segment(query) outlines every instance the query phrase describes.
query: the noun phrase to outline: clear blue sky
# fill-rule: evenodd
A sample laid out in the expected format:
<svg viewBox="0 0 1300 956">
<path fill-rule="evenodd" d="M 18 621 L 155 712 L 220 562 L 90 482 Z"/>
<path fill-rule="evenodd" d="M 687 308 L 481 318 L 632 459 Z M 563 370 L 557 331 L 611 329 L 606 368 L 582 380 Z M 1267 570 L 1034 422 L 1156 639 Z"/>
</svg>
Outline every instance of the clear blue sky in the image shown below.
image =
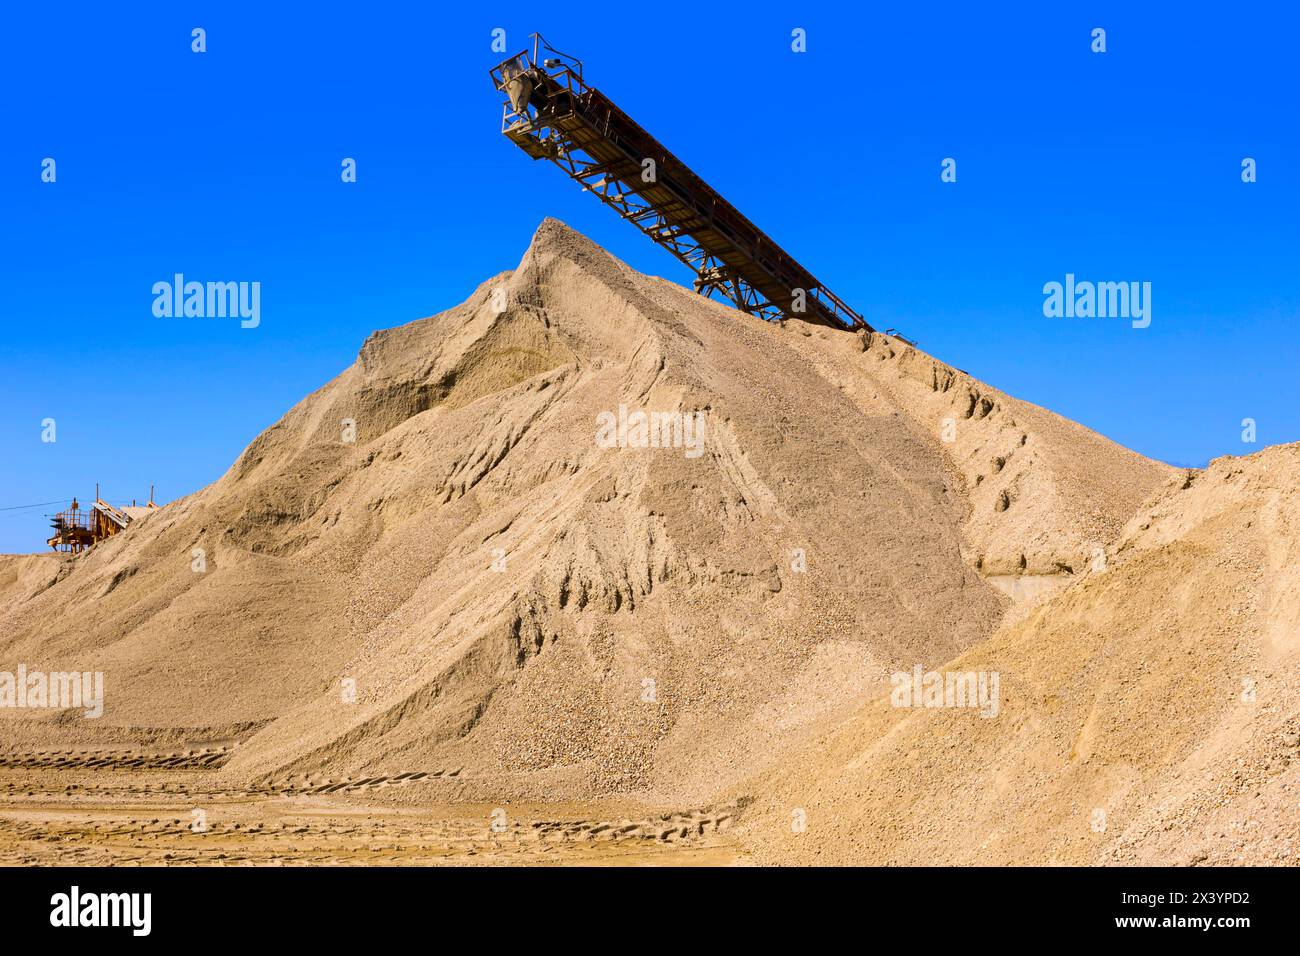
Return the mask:
<svg viewBox="0 0 1300 956">
<path fill-rule="evenodd" d="M 935 355 L 1006 391 L 1075 419 L 1144 454 L 1184 465 L 1300 438 L 1298 349 L 1300 162 L 1294 4 L 857 4 L 718 3 L 645 7 L 643 14 L 580 3 L 568 14 L 546 4 L 349 4 L 278 13 L 269 3 L 206 3 L 7 5 L 0 17 L 0 193 L 4 331 L 0 368 L 0 507 L 92 494 L 97 480 L 110 500 L 180 497 L 216 479 L 249 441 L 299 399 L 349 365 L 367 334 L 449 308 L 491 273 L 514 266 L 541 218 L 556 215 L 638 269 L 688 283 L 686 270 L 547 164 L 533 163 L 499 134 L 500 103 L 488 80 L 492 28 L 505 28 L 513 52 L 534 28 L 585 61 L 588 77 L 878 327 L 897 326 Z M 1121 319 L 1045 319 L 1042 286 L 1070 271 L 1081 279 L 1152 282 L 1152 326 L 1136 331 Z M 196 279 L 260 281 L 262 325 L 247 331 L 235 319 L 155 319 L 151 286 L 179 272 Z M 0 552 L 42 549 L 46 509 L 0 513 Z M 1243 445 L 1240 421 L 1257 419 L 1259 446 Z M 357 158 L 359 182 L 340 182 L 341 158 Z M 942 158 L 957 159 L 958 182 L 940 182 Z M 1240 162 L 1255 157 L 1259 182 L 1241 183 Z M 1107 29 L 1107 53 L 1090 52 L 1092 28 Z M 194 26 L 206 28 L 208 53 L 190 52 Z M 40 182 L 43 158 L 57 159 L 57 183 Z M 807 53 L 790 51 L 793 28 L 807 30 Z M 41 442 L 43 418 L 57 420 L 57 443 Z"/>
</svg>

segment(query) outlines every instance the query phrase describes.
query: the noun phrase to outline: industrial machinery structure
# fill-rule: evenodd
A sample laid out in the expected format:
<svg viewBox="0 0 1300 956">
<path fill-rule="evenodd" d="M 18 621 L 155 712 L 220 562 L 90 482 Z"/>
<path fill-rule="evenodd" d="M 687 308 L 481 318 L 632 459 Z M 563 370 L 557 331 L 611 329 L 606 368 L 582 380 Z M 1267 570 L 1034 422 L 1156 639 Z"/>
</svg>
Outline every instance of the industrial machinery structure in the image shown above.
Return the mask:
<svg viewBox="0 0 1300 956">
<path fill-rule="evenodd" d="M 695 290 L 708 297 L 716 290 L 731 299 L 740 310 L 769 319 L 795 318 L 832 327 L 870 329 L 862 318 L 603 94 L 583 82 L 582 62 L 553 49 L 535 32 L 532 52 L 520 52 L 489 71 L 495 87 L 508 97 L 503 109 L 502 133 L 534 159 L 548 159 L 695 272 Z"/>
<path fill-rule="evenodd" d="M 82 509 L 77 500 L 73 499 L 69 508 L 52 516 L 51 522 L 54 532 L 47 542 L 54 550 L 72 553 L 78 553 L 123 530 L 134 520 L 159 507 L 153 500 L 153 488 L 150 489 L 150 498 L 145 505 L 114 506 L 100 499 L 97 486 L 94 506 L 88 510 Z"/>
</svg>

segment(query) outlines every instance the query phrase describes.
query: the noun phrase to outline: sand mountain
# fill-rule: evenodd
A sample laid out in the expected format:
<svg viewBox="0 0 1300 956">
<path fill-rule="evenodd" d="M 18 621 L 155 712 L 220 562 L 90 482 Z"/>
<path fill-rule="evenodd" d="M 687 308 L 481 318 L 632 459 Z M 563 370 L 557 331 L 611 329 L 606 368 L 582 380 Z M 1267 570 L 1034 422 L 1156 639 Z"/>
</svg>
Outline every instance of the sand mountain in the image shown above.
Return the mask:
<svg viewBox="0 0 1300 956">
<path fill-rule="evenodd" d="M 1212 593 L 1286 559 L 1285 547 L 1219 554 L 1204 516 L 1217 508 L 1239 523 L 1263 508 L 1269 465 L 1255 464 L 1235 505 L 1212 472 L 1198 477 L 1149 461 L 1043 409 L 1012 399 L 892 337 L 754 320 L 666 281 L 639 275 L 560 223 L 546 220 L 515 269 L 486 281 L 463 305 L 371 336 L 352 365 L 255 439 L 221 479 L 77 558 L 15 557 L 0 561 L 0 663 L 106 672 L 107 710 L 100 722 L 18 711 L 0 712 L 12 745 L 225 740 L 235 747 L 220 779 L 249 781 L 308 771 L 383 773 L 453 765 L 464 769 L 447 793 L 461 799 L 578 799 L 617 792 L 669 803 L 757 795 L 745 837 L 778 858 L 872 858 L 919 858 L 928 844 L 905 841 L 918 825 L 937 842 L 966 820 L 956 858 L 1015 857 L 1018 828 L 1065 800 L 1119 806 L 1117 826 L 1142 835 L 1173 747 L 1203 741 L 1228 711 L 1197 712 L 1165 737 L 1153 714 L 1182 713 L 1241 671 L 1246 619 Z M 998 665 L 1006 676 L 1003 719 L 888 707 L 890 671 L 953 661 Z M 701 447 L 640 447 L 633 428 L 610 448 L 599 423 L 643 413 L 703 421 Z M 1073 858 L 1098 841 L 1065 839 L 1074 817 L 1046 826 L 1039 855 Z M 817 820 L 835 804 L 840 822 L 813 826 L 793 842 L 778 834 L 793 805 Z M 1169 697 L 1166 712 L 1113 692 L 1146 683 Z M 1253 611 L 1262 621 L 1295 603 L 1275 594 Z M 1142 738 L 1111 756 L 1129 729 Z M 1211 603 L 1182 608 L 1177 595 Z"/>
<path fill-rule="evenodd" d="M 1273 447 L 1247 459 L 1219 458 L 1206 471 L 1171 480 L 1127 525 L 1102 568 L 1087 568 L 1077 584 L 947 665 L 957 671 L 999 671 L 1003 712 L 987 721 L 967 710 L 893 707 L 885 695 L 747 790 L 764 796 L 749 817 L 749 840 L 760 857 L 793 861 L 935 864 L 1006 863 L 1293 864 L 1300 824 L 1293 797 L 1300 780 L 1300 539 L 1300 445 Z M 803 809 L 808 829 L 796 835 L 789 826 L 791 807 Z"/>
</svg>

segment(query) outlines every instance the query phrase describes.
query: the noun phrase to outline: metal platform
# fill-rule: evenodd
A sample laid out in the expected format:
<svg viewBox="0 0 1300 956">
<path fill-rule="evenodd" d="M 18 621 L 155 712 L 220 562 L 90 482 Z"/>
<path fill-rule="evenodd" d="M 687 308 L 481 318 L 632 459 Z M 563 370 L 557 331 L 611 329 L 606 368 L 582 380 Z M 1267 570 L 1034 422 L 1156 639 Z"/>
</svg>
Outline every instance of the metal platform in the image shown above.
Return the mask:
<svg viewBox="0 0 1300 956">
<path fill-rule="evenodd" d="M 509 98 L 503 109 L 502 132 L 532 158 L 549 160 L 696 273 L 695 289 L 706 297 L 719 291 L 743 311 L 774 320 L 797 319 L 839 328 L 869 329 L 867 322 L 604 95 L 583 82 L 581 62 L 549 47 L 539 34 L 533 34 L 533 50 L 515 55 L 491 70 L 493 84 Z"/>
</svg>

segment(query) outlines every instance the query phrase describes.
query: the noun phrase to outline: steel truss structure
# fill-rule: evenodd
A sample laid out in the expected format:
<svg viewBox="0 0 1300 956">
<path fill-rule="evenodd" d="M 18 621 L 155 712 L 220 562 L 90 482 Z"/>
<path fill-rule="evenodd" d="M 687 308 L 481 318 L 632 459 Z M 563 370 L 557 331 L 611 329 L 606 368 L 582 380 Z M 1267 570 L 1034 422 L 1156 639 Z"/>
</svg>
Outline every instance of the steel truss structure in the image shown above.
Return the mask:
<svg viewBox="0 0 1300 956">
<path fill-rule="evenodd" d="M 707 297 L 719 292 L 743 311 L 771 320 L 797 319 L 840 328 L 871 329 L 861 317 L 602 93 L 583 82 L 581 61 L 554 50 L 537 34 L 532 34 L 533 48 L 507 59 L 490 71 L 494 86 L 508 97 L 503 109 L 502 133 L 534 159 L 547 159 L 695 273 L 694 289 Z"/>
</svg>

